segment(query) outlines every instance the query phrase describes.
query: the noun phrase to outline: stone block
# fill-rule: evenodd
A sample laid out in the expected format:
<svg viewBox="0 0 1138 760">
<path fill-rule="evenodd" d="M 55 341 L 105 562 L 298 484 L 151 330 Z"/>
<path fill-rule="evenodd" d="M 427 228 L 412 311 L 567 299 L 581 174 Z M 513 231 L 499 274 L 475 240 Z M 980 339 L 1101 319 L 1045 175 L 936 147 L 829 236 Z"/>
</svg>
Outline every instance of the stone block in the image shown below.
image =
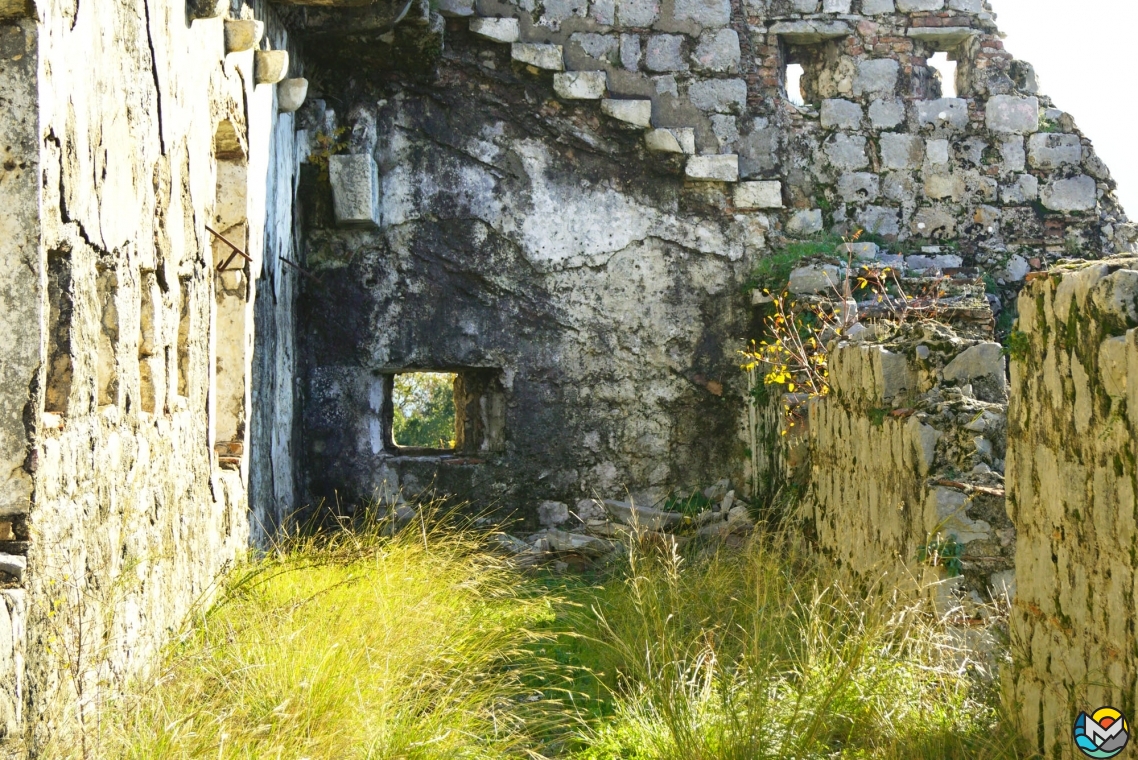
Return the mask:
<svg viewBox="0 0 1138 760">
<path fill-rule="evenodd" d="M 334 155 L 329 158 L 329 176 L 332 188 L 335 214 L 337 223 L 342 226 L 378 227 L 379 185 L 378 169 L 371 155 Z"/>
<path fill-rule="evenodd" d="M 743 177 L 755 177 L 776 169 L 780 166 L 779 151 L 781 140 L 780 130 L 769 127 L 756 129 L 749 134 L 743 136 L 739 142 L 738 148 L 741 162 L 740 170 Z"/>
<path fill-rule="evenodd" d="M 736 31 L 728 28 L 702 33 L 692 60 L 696 70 L 719 73 L 733 73 L 737 71 L 740 61 L 741 53 L 738 35 Z"/>
<path fill-rule="evenodd" d="M 770 33 L 777 35 L 790 44 L 803 45 L 816 44 L 827 40 L 844 38 L 852 34 L 852 30 L 848 23 L 841 21 L 832 21 L 811 20 L 807 21 L 785 21 L 774 24 L 770 29 Z"/>
<path fill-rule="evenodd" d="M 511 59 L 545 70 L 558 71 L 564 70 L 563 48 L 559 45 L 515 42 L 511 47 Z"/>
<path fill-rule="evenodd" d="M 781 181 L 749 181 L 739 183 L 734 190 L 734 205 L 740 209 L 765 208 L 783 208 Z"/>
<path fill-rule="evenodd" d="M 812 14 L 818 12 L 819 0 L 791 0 L 792 8 L 795 12 L 806 14 Z"/>
<path fill-rule="evenodd" d="M 554 74 L 553 87 L 558 96 L 567 99 L 597 100 L 603 98 L 606 90 L 607 76 L 604 71 L 576 71 L 572 72 L 561 72 Z"/>
<path fill-rule="evenodd" d="M 605 26 L 611 26 L 615 24 L 615 0 L 593 0 L 589 8 L 588 16 L 598 24 Z"/>
<path fill-rule="evenodd" d="M 726 26 L 730 22 L 731 10 L 730 0 L 675 0 L 674 16 L 677 21 L 690 20 L 705 28 L 710 28 Z"/>
<path fill-rule="evenodd" d="M 894 0 L 862 0 L 861 6 L 863 14 L 870 15 L 877 15 L 889 13 L 894 13 L 896 10 Z"/>
<path fill-rule="evenodd" d="M 861 226 L 872 234 L 887 236 L 899 234 L 900 230 L 900 211 L 896 208 L 881 206 L 868 206 L 857 213 L 857 217 Z"/>
<path fill-rule="evenodd" d="M 560 30 L 561 23 L 572 18 L 583 18 L 587 15 L 588 5 L 588 0 L 545 0 L 543 4 L 543 13 L 538 23 L 555 31 Z M 452 2 L 473 2 L 473 0 L 448 0 Z"/>
<path fill-rule="evenodd" d="M 824 224 L 822 211 L 818 209 L 797 211 L 787 222 L 786 227 L 787 234 L 797 237 L 807 237 L 821 232 Z"/>
<path fill-rule="evenodd" d="M 544 527 L 554 527 L 562 524 L 568 521 L 569 517 L 569 508 L 567 504 L 555 501 L 544 501 L 539 504 L 537 511 L 538 523 Z"/>
<path fill-rule="evenodd" d="M 990 98 L 986 106 L 986 122 L 989 130 L 1002 133 L 1029 133 L 1038 131 L 1039 121 L 1039 103 L 1036 97 L 1021 97 L 1006 95 L 997 95 Z"/>
<path fill-rule="evenodd" d="M 1001 390 L 1006 390 L 1005 360 L 1002 347 L 999 343 L 987 342 L 972 346 L 955 357 L 943 370 L 944 380 L 952 382 L 971 382 L 986 378 L 993 379 Z"/>
<path fill-rule="evenodd" d="M 892 95 L 895 91 L 897 86 L 900 68 L 898 60 L 887 58 L 866 60 L 859 63 L 853 85 L 853 91 L 856 96 L 862 96 L 872 94 Z"/>
<path fill-rule="evenodd" d="M 641 52 L 640 37 L 637 35 L 623 34 L 620 37 L 620 57 L 621 65 L 626 69 L 630 71 L 638 71 L 641 57 Z"/>
<path fill-rule="evenodd" d="M 889 169 L 914 169 L 920 166 L 924 158 L 924 140 L 918 136 L 896 133 L 883 133 L 880 138 L 880 146 L 882 166 Z"/>
<path fill-rule="evenodd" d="M 673 35 L 663 34 L 650 36 L 647 41 L 645 52 L 645 66 L 651 71 L 666 72 L 687 71 L 689 67 L 685 59 L 683 48 L 685 39 L 684 35 Z"/>
<path fill-rule="evenodd" d="M 920 41 L 936 48 L 947 49 L 955 48 L 978 32 L 969 27 L 912 27 L 906 32 L 907 36 Z"/>
<path fill-rule="evenodd" d="M 545 536 L 551 550 L 558 552 L 573 553 L 592 558 L 599 558 L 611 553 L 615 550 L 615 545 L 603 539 L 586 535 L 551 529 L 546 532 Z"/>
<path fill-rule="evenodd" d="M 1067 165 L 1076 165 L 1081 163 L 1083 155 L 1082 143 L 1077 135 L 1069 134 L 1037 133 L 1030 136 L 1027 149 L 1028 156 L 1031 166 L 1041 169 L 1054 169 Z"/>
<path fill-rule="evenodd" d="M 682 520 L 682 514 L 675 512 L 668 512 L 636 504 L 632 502 L 626 502 L 606 499 L 603 503 L 606 510 L 613 519 L 626 525 L 635 525 L 646 530 L 657 531 L 680 524 Z"/>
<path fill-rule="evenodd" d="M 1097 186 L 1095 180 L 1085 175 L 1078 175 L 1068 179 L 1054 180 L 1046 185 L 1040 193 L 1040 198 L 1044 206 L 1054 211 L 1068 212 L 1075 211 L 1087 211 L 1097 208 Z"/>
<path fill-rule="evenodd" d="M 1026 167 L 1026 152 L 1024 148 L 1024 139 L 1020 136 L 1013 136 L 1000 141 L 1000 149 L 1002 160 L 1001 169 L 1005 172 L 1022 172 Z"/>
<path fill-rule="evenodd" d="M 936 200 L 950 198 L 954 200 L 960 200 L 964 196 L 966 189 L 963 176 L 958 174 L 948 174 L 926 173 L 924 180 L 924 192 L 926 197 Z"/>
<path fill-rule="evenodd" d="M 470 21 L 469 27 L 471 32 L 483 38 L 502 43 L 513 43 L 518 41 L 520 33 L 519 24 L 517 18 L 475 18 Z"/>
<path fill-rule="evenodd" d="M 926 156 L 929 163 L 933 165 L 943 165 L 948 163 L 950 158 L 950 145 L 948 140 L 928 140 L 926 144 Z"/>
<path fill-rule="evenodd" d="M 905 120 L 905 106 L 903 101 L 896 99 L 876 99 L 870 104 L 869 115 L 872 126 L 876 129 L 892 129 L 902 124 Z"/>
<path fill-rule="evenodd" d="M 695 134 L 693 128 L 664 128 L 649 130 L 645 135 L 646 146 L 651 150 L 663 152 L 681 153 L 691 155 L 695 153 Z"/>
<path fill-rule="evenodd" d="M 992 535 L 991 524 L 981 520 L 974 520 L 966 515 L 966 511 L 971 501 L 966 495 L 957 490 L 943 487 L 935 487 L 929 493 L 928 499 L 930 503 L 926 512 L 933 524 L 925 526 L 930 532 L 939 527 L 941 533 L 954 539 L 958 544 L 965 545 L 973 541 L 990 539 Z"/>
<path fill-rule="evenodd" d="M 1102 278 L 1091 289 L 1091 300 L 1102 315 L 1107 315 L 1128 327 L 1138 326 L 1138 271 L 1131 269 L 1121 269 Z"/>
<path fill-rule="evenodd" d="M 842 281 L 841 271 L 837 266 L 828 264 L 814 264 L 794 269 L 791 273 L 787 286 L 790 293 L 800 295 L 832 292 L 839 286 Z"/>
<path fill-rule="evenodd" d="M 570 47 L 566 50 L 568 65 L 571 67 L 583 70 L 583 66 L 574 65 L 574 45 L 590 59 L 614 64 L 619 62 L 619 38 L 615 35 L 609 35 L 593 33 L 577 33 L 570 35 Z"/>
<path fill-rule="evenodd" d="M 878 176 L 871 173 L 859 172 L 843 174 L 839 179 L 837 187 L 839 195 L 847 202 L 866 202 L 876 200 L 880 192 L 880 185 Z"/>
<path fill-rule="evenodd" d="M 289 55 L 287 51 L 281 50 L 275 50 L 263 51 L 259 50 L 254 52 L 254 80 L 256 84 L 276 84 L 287 76 L 289 65 Z"/>
<path fill-rule="evenodd" d="M 1028 203 L 1039 198 L 1039 184 L 1037 178 L 1029 174 L 1023 174 L 1016 177 L 1015 182 L 1001 188 L 1000 195 L 1003 203 L 1016 205 Z"/>
<path fill-rule="evenodd" d="M 711 155 L 693 156 L 688 159 L 685 170 L 686 176 L 690 179 L 707 181 L 738 182 L 738 156 L 733 154 L 715 154 Z"/>
<path fill-rule="evenodd" d="M 230 6 L 229 0 L 187 0 L 187 14 L 191 20 L 218 18 L 226 14 Z M 0 19 L 7 18 L 30 16 L 33 11 L 33 4 L 28 0 L 0 0 Z"/>
<path fill-rule="evenodd" d="M 855 130 L 860 129 L 864 116 L 862 108 L 859 104 L 843 99 L 827 99 L 822 102 L 820 117 L 820 121 L 823 128 L 829 129 L 833 128 Z"/>
<path fill-rule="evenodd" d="M 958 98 L 941 98 L 934 101 L 916 101 L 918 121 L 921 126 L 930 125 L 937 127 L 964 128 L 969 125 L 968 101 Z"/>
<path fill-rule="evenodd" d="M 294 78 L 284 80 L 277 85 L 277 99 L 279 111 L 289 113 L 297 111 L 304 103 L 306 99 L 309 83 L 306 78 Z"/>
<path fill-rule="evenodd" d="M 880 251 L 879 246 L 875 243 L 853 242 L 855 243 L 844 243 L 838 246 L 835 250 L 835 255 L 844 258 L 852 257 L 855 261 L 872 261 L 877 259 Z"/>
<path fill-rule="evenodd" d="M 946 268 L 960 268 L 963 262 L 961 256 L 950 254 L 927 255 L 923 254 L 915 254 L 905 257 L 905 266 L 907 270 L 913 271 L 942 270 Z"/>
<path fill-rule="evenodd" d="M 601 103 L 601 109 L 604 114 L 616 119 L 638 127 L 651 127 L 652 101 L 646 100 L 604 99 Z"/>
<path fill-rule="evenodd" d="M 470 17 L 474 15 L 474 0 L 436 0 L 435 10 L 441 15 L 446 17 L 465 18 Z"/>
<path fill-rule="evenodd" d="M 908 13 L 926 11 L 943 10 L 945 0 L 897 0 L 896 4 L 898 12 Z"/>
<path fill-rule="evenodd" d="M 852 0 L 823 0 L 822 5 L 822 13 L 850 14 L 852 6 Z"/>
<path fill-rule="evenodd" d="M 6 575 L 19 582 L 23 581 L 27 566 L 27 560 L 25 556 L 6 554 L 0 553 L 0 574 Z"/>
<path fill-rule="evenodd" d="M 837 133 L 827 140 L 824 146 L 824 151 L 831 164 L 838 169 L 859 169 L 868 166 L 869 160 L 866 151 L 866 137 Z"/>
<path fill-rule="evenodd" d="M 956 219 L 954 215 L 943 209 L 937 208 L 921 208 L 914 215 L 911 226 L 913 234 L 919 237 L 943 239 L 952 237 L 956 231 Z"/>
<path fill-rule="evenodd" d="M 949 9 L 951 10 L 969 13 L 979 13 L 983 12 L 983 0 L 948 0 Z"/>
<path fill-rule="evenodd" d="M 688 95 L 692 105 L 701 110 L 709 112 L 724 113 L 742 112 L 746 109 L 747 89 L 746 83 L 741 79 L 713 79 L 696 81 L 690 85 Z"/>
<path fill-rule="evenodd" d="M 1001 279 L 1010 282 L 1022 282 L 1031 270 L 1029 262 L 1022 256 L 1015 254 L 1010 257 L 1002 269 L 998 274 Z"/>
<path fill-rule="evenodd" d="M 1116 398 L 1125 398 L 1127 394 L 1127 336 L 1115 336 L 1105 340 L 1100 344 L 1099 355 L 1099 372 L 1103 387 L 1109 396 Z"/>
<path fill-rule="evenodd" d="M 224 39 L 226 53 L 242 52 L 254 49 L 260 41 L 264 32 L 264 22 L 251 19 L 225 19 L 224 24 Z"/>
<path fill-rule="evenodd" d="M 625 27 L 651 27 L 659 17 L 660 9 L 658 0 L 617 0 L 616 10 L 618 25 Z"/>
</svg>

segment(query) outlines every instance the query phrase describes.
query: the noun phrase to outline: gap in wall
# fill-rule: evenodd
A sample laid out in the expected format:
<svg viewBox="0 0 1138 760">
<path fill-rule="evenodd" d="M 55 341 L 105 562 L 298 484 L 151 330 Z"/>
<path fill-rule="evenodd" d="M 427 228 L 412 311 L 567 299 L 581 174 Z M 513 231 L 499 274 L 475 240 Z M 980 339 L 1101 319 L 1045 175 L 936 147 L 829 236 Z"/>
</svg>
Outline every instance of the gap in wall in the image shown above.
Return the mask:
<svg viewBox="0 0 1138 760">
<path fill-rule="evenodd" d="M 805 105 L 805 100 L 802 88 L 802 80 L 805 73 L 804 65 L 796 63 L 791 63 L 787 65 L 786 74 L 786 90 L 789 101 L 794 104 L 800 106 Z"/>
<path fill-rule="evenodd" d="M 99 406 L 114 405 L 118 403 L 118 369 L 116 357 L 116 349 L 119 342 L 119 313 L 117 305 L 118 289 L 118 281 L 116 273 L 111 268 L 98 272 L 96 283 L 97 298 L 101 316 L 97 344 L 97 361 L 96 374 Z"/>
<path fill-rule="evenodd" d="M 73 301 L 70 250 L 53 250 L 48 252 L 48 306 L 49 310 L 48 361 L 45 394 L 45 411 L 55 413 L 67 413 L 73 377 L 73 368 L 71 354 L 71 338 L 73 311 Z"/>
<path fill-rule="evenodd" d="M 457 439 L 455 393 L 456 374 L 439 372 L 417 372 L 394 375 L 392 397 L 392 431 L 394 442 L 398 447 L 455 450 Z"/>
<path fill-rule="evenodd" d="M 941 89 L 941 97 L 950 98 L 957 97 L 956 75 L 957 71 L 957 62 L 949 59 L 949 54 L 945 52 L 936 52 L 929 60 L 929 65 L 939 74 Z"/>
</svg>

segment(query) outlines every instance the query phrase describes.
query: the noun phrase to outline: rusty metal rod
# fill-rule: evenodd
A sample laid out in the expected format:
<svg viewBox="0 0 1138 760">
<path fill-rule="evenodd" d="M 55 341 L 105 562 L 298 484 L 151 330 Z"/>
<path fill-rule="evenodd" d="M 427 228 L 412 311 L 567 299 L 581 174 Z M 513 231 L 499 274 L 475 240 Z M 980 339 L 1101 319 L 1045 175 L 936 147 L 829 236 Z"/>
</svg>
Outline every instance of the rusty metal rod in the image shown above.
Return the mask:
<svg viewBox="0 0 1138 760">
<path fill-rule="evenodd" d="M 321 280 L 298 264 L 283 256 L 278 256 L 279 260 L 288 265 L 294 268 L 306 277 L 318 285 L 324 286 Z"/>
<path fill-rule="evenodd" d="M 205 225 L 206 230 L 227 245 L 233 252 L 217 269 L 217 271 L 225 271 L 234 258 L 239 255 L 249 262 L 253 262 L 253 259 L 232 242 L 216 231 L 212 229 L 209 225 Z"/>
</svg>

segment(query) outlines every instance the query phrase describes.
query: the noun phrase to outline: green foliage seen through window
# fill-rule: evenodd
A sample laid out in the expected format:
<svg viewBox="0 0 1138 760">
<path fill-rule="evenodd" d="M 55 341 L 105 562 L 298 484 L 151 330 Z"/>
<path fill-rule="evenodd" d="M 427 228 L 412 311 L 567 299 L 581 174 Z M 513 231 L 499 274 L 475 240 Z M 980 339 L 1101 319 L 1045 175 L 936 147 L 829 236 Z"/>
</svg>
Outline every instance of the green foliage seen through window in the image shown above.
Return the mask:
<svg viewBox="0 0 1138 760">
<path fill-rule="evenodd" d="M 444 373 L 408 373 L 396 375 L 394 379 L 393 406 L 393 437 L 398 446 L 453 449 L 455 445 L 455 433 L 454 374 Z"/>
</svg>

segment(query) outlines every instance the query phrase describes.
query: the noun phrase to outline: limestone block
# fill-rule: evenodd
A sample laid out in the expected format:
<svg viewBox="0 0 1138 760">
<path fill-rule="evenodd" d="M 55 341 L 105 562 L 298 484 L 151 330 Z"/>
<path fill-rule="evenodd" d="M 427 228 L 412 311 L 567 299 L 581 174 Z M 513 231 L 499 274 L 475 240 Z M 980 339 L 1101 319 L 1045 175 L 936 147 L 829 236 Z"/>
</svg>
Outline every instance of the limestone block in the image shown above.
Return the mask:
<svg viewBox="0 0 1138 760">
<path fill-rule="evenodd" d="M 1120 269 L 1100 279 L 1090 290 L 1091 299 L 1102 315 L 1108 315 L 1129 327 L 1138 326 L 1138 271 L 1131 269 Z"/>
<path fill-rule="evenodd" d="M 685 59 L 683 48 L 685 37 L 681 35 L 662 34 L 650 36 L 647 41 L 645 52 L 645 67 L 652 71 L 664 72 L 687 71 L 689 67 Z"/>
<path fill-rule="evenodd" d="M 938 127 L 963 128 L 969 125 L 968 101 L 958 98 L 941 98 L 936 100 L 916 102 L 919 125 L 932 125 Z"/>
<path fill-rule="evenodd" d="M 861 136 L 853 136 L 842 133 L 836 133 L 824 144 L 824 151 L 831 164 L 838 169 L 859 169 L 868 166 L 869 160 L 866 151 L 866 138 Z"/>
<path fill-rule="evenodd" d="M 918 136 L 898 133 L 882 133 L 880 140 L 881 159 L 883 167 L 890 169 L 914 169 L 920 166 L 924 157 L 924 140 Z"/>
<path fill-rule="evenodd" d="M 961 200 L 966 192 L 965 182 L 963 176 L 958 174 L 930 174 L 925 174 L 924 189 L 926 197 L 936 200 L 950 198 L 954 200 Z"/>
<path fill-rule="evenodd" d="M 603 71 L 578 71 L 574 72 L 561 72 L 554 74 L 553 87 L 558 96 L 567 99 L 597 100 L 602 98 L 605 94 L 607 82 L 607 74 Z"/>
<path fill-rule="evenodd" d="M 894 13 L 896 10 L 894 0 L 862 0 L 862 13 L 869 15 L 878 15 L 888 13 Z"/>
<path fill-rule="evenodd" d="M 861 127 L 864 116 L 862 108 L 859 104 L 844 99 L 828 99 L 822 101 L 820 120 L 822 127 L 828 129 L 836 128 L 841 129 L 856 130 Z"/>
<path fill-rule="evenodd" d="M 474 15 L 474 0 L 436 0 L 435 10 L 442 16 L 449 17 L 466 18 Z"/>
<path fill-rule="evenodd" d="M 1039 182 L 1032 174 L 1017 175 L 1014 183 L 1001 188 L 1001 198 L 1005 204 L 1026 204 L 1039 198 Z"/>
<path fill-rule="evenodd" d="M 265 26 L 261 21 L 249 19 L 226 19 L 224 23 L 224 37 L 226 53 L 240 52 L 254 49 L 260 41 L 263 35 Z"/>
<path fill-rule="evenodd" d="M 738 156 L 733 154 L 715 154 L 689 157 L 685 170 L 685 174 L 689 179 L 709 181 L 738 182 Z"/>
<path fill-rule="evenodd" d="M 905 119 L 905 106 L 903 101 L 895 99 L 876 99 L 870 104 L 869 115 L 872 126 L 876 129 L 892 129 L 903 123 Z"/>
<path fill-rule="evenodd" d="M 1105 340 L 1100 344 L 1099 355 L 1099 365 L 1100 377 L 1104 390 L 1113 398 L 1125 398 L 1127 394 L 1127 336 L 1115 336 Z"/>
<path fill-rule="evenodd" d="M 749 181 L 739 183 L 734 190 L 734 205 L 739 209 L 762 208 L 783 208 L 781 181 Z"/>
<path fill-rule="evenodd" d="M 617 18 L 619 26 L 628 27 L 651 27 L 659 17 L 660 9 L 658 0 L 617 0 Z"/>
<path fill-rule="evenodd" d="M 878 258 L 880 250 L 879 246 L 875 243 L 844 243 L 838 246 L 835 250 L 835 255 L 844 258 L 851 257 L 856 261 L 872 261 Z"/>
<path fill-rule="evenodd" d="M 570 42 L 576 44 L 589 58 L 599 61 L 604 61 L 615 64 L 619 61 L 619 36 L 593 33 L 575 33 L 570 36 Z M 571 51 L 568 65 L 574 66 Z"/>
<path fill-rule="evenodd" d="M 1010 133 L 1029 133 L 1038 131 L 1039 121 L 1039 103 L 1036 97 L 1020 97 L 1005 95 L 997 95 L 989 99 L 986 108 L 986 120 L 988 129 L 995 132 Z"/>
<path fill-rule="evenodd" d="M 933 270 L 941 270 L 947 268 L 958 268 L 962 266 L 963 261 L 960 256 L 951 254 L 941 254 L 937 255 L 910 255 L 905 258 L 905 265 L 907 269 L 912 271 Z"/>
<path fill-rule="evenodd" d="M 740 139 L 738 147 L 741 158 L 741 174 L 746 177 L 760 176 L 767 172 L 777 169 L 780 165 L 779 152 L 782 136 L 779 130 L 770 127 L 756 129 Z"/>
<path fill-rule="evenodd" d="M 555 501 L 542 501 L 537 508 L 538 523 L 545 527 L 553 527 L 569 521 L 569 509 L 567 504 Z"/>
<path fill-rule="evenodd" d="M 954 215 L 943 209 L 937 208 L 922 208 L 917 211 L 912 220 L 912 230 L 914 235 L 924 238 L 936 238 L 943 239 L 952 237 L 956 230 L 956 219 Z"/>
<path fill-rule="evenodd" d="M 651 150 L 663 152 L 680 153 L 691 155 L 695 153 L 695 136 L 693 128 L 662 128 L 648 131 L 645 135 L 646 146 Z"/>
<path fill-rule="evenodd" d="M 378 167 L 370 155 L 334 155 L 329 158 L 329 175 L 332 187 L 335 215 L 338 223 L 342 226 L 378 227 L 379 183 Z"/>
<path fill-rule="evenodd" d="M 789 276 L 788 287 L 789 292 L 798 295 L 832 292 L 839 287 L 842 281 L 841 271 L 837 266 L 828 264 L 814 264 L 794 269 Z"/>
<path fill-rule="evenodd" d="M 865 202 L 875 200 L 879 194 L 879 180 L 877 175 L 871 173 L 859 172 L 843 174 L 839 179 L 837 187 L 839 195 L 847 202 Z"/>
<path fill-rule="evenodd" d="M 742 112 L 746 109 L 747 91 L 746 83 L 741 79 L 712 79 L 693 82 L 689 88 L 688 95 L 692 105 L 701 110 L 709 112 L 722 113 Z"/>
<path fill-rule="evenodd" d="M 937 48 L 950 49 L 958 46 L 978 32 L 969 27 L 911 27 L 906 34 L 910 37 Z"/>
<path fill-rule="evenodd" d="M 845 21 L 831 21 L 812 20 L 808 21 L 785 21 L 774 24 L 770 29 L 770 33 L 777 35 L 790 44 L 803 45 L 815 44 L 832 39 L 839 39 L 847 37 L 852 33 L 851 27 Z"/>
<path fill-rule="evenodd" d="M 589 17 L 598 24 L 606 26 L 611 26 L 615 24 L 615 0 L 593 0 L 589 9 Z"/>
<path fill-rule="evenodd" d="M 701 35 L 693 57 L 693 62 L 696 70 L 720 73 L 732 73 L 737 72 L 741 56 L 741 51 L 737 32 L 732 29 L 726 28 L 715 31 L 706 32 Z"/>
<path fill-rule="evenodd" d="M 1097 185 L 1093 179 L 1085 175 L 1078 175 L 1069 179 L 1054 180 L 1046 185 L 1040 193 L 1040 198 L 1043 204 L 1049 209 L 1063 212 L 1093 210 L 1097 205 Z"/>
<path fill-rule="evenodd" d="M 930 164 L 937 165 L 948 164 L 950 156 L 949 142 L 946 140 L 928 140 L 926 146 L 926 155 Z"/>
<path fill-rule="evenodd" d="M 949 9 L 969 13 L 980 13 L 984 10 L 983 5 L 983 0 L 948 0 Z"/>
<path fill-rule="evenodd" d="M 652 101 L 646 100 L 603 99 L 601 103 L 602 112 L 611 117 L 638 127 L 650 127 L 652 111 Z"/>
<path fill-rule="evenodd" d="M 281 112 L 291 113 L 297 111 L 304 103 L 306 99 L 309 83 L 306 78 L 293 78 L 284 80 L 277 85 L 277 97 L 278 107 Z"/>
<path fill-rule="evenodd" d="M 551 549 L 558 552 L 575 553 L 590 557 L 601 557 L 612 552 L 616 548 L 612 543 L 601 538 L 558 530 L 548 530 L 545 535 Z"/>
<path fill-rule="evenodd" d="M 629 71 L 638 71 L 641 54 L 640 39 L 638 35 L 630 34 L 622 34 L 620 37 L 620 55 L 621 65 Z"/>
<path fill-rule="evenodd" d="M 727 153 L 734 152 L 735 147 L 739 140 L 737 120 L 735 116 L 722 114 L 711 114 L 710 119 L 713 131 L 719 144 L 719 152 Z"/>
<path fill-rule="evenodd" d="M 287 51 L 279 50 L 261 51 L 254 51 L 254 80 L 256 84 L 276 84 L 286 77 L 289 65 L 289 55 Z"/>
<path fill-rule="evenodd" d="M 1006 389 L 1005 360 L 1001 344 L 988 342 L 975 345 L 967 349 L 953 359 L 943 370 L 943 376 L 946 381 L 957 382 L 967 382 L 990 377 L 995 380 L 998 388 L 1002 390 Z"/>
<path fill-rule="evenodd" d="M 1002 160 L 1001 169 L 1006 172 L 1022 172 L 1026 167 L 1026 154 L 1023 137 L 1017 135 L 1002 140 L 1000 144 L 1000 149 Z"/>
<path fill-rule="evenodd" d="M 787 234 L 798 237 L 808 237 L 822 231 L 824 222 L 822 213 L 820 209 L 797 211 L 788 221 L 786 225 Z"/>
<path fill-rule="evenodd" d="M 5 575 L 18 582 L 22 582 L 27 568 L 27 559 L 23 556 L 0 553 L 0 575 Z"/>
<path fill-rule="evenodd" d="M 1055 169 L 1067 165 L 1076 165 L 1081 163 L 1083 155 L 1081 140 L 1077 135 L 1069 134 L 1035 133 L 1028 140 L 1028 156 L 1031 166 L 1041 169 Z"/>
<path fill-rule="evenodd" d="M 709 28 L 726 26 L 730 20 L 731 11 L 730 0 L 675 0 L 674 16 L 677 21 L 691 20 L 705 28 Z"/>
<path fill-rule="evenodd" d="M 606 499 L 603 503 L 606 510 L 613 519 L 627 525 L 637 525 L 646 530 L 658 531 L 679 524 L 682 520 L 682 515 L 676 512 L 668 512 L 643 506 L 630 502 L 611 500 Z"/>
<path fill-rule="evenodd" d="M 941 10 L 944 6 L 944 0 L 897 0 L 897 11 L 907 13 L 925 11 Z"/>
<path fill-rule="evenodd" d="M 926 478 L 935 461 L 937 443 L 942 436 L 941 432 L 932 427 L 921 422 L 917 417 L 913 415 L 906 424 L 906 428 L 917 454 L 918 469 L 921 476 Z"/>
<path fill-rule="evenodd" d="M 874 234 L 885 235 L 897 235 L 900 230 L 900 211 L 896 208 L 877 206 L 868 206 L 858 213 L 858 219 L 861 226 L 868 231 Z"/>
<path fill-rule="evenodd" d="M 992 537 L 992 526 L 983 520 L 974 520 L 965 513 L 969 503 L 968 497 L 959 491 L 943 487 L 936 487 L 930 490 L 928 498 L 930 503 L 926 513 L 930 519 L 936 519 L 933 523 L 926 522 L 926 529 L 930 534 L 938 530 L 946 536 L 955 538 L 956 542 L 963 545 L 979 540 L 985 540 Z"/>
<path fill-rule="evenodd" d="M 793 10 L 799 13 L 810 14 L 816 13 L 818 10 L 819 0 L 791 0 Z"/>
<path fill-rule="evenodd" d="M 1022 282 L 1031 270 L 1029 262 L 1023 257 L 1017 254 L 1013 254 L 1008 260 L 1001 271 L 998 273 L 1000 278 L 1010 282 Z"/>
<path fill-rule="evenodd" d="M 559 45 L 515 42 L 511 47 L 511 59 L 545 70 L 558 71 L 564 70 L 563 48 Z"/>
<path fill-rule="evenodd" d="M 469 27 L 471 32 L 483 38 L 502 43 L 513 43 L 518 41 L 520 33 L 519 24 L 517 18 L 475 18 L 470 21 Z"/>
<path fill-rule="evenodd" d="M 852 6 L 852 0 L 823 0 L 822 5 L 822 12 L 827 13 L 850 14 Z"/>
<path fill-rule="evenodd" d="M 853 91 L 855 95 L 860 96 L 871 94 L 880 94 L 889 95 L 893 94 L 897 86 L 900 68 L 898 60 L 887 58 L 866 60 L 859 63 L 853 85 Z"/>
<path fill-rule="evenodd" d="M 187 0 L 187 14 L 191 20 L 216 18 L 223 16 L 229 9 L 230 4 L 229 0 Z M 0 18 L 12 17 L 5 13 L 5 7 L 15 9 L 23 4 L 26 13 L 12 15 L 27 15 L 26 10 L 32 3 L 21 0 L 0 0 Z"/>
</svg>

